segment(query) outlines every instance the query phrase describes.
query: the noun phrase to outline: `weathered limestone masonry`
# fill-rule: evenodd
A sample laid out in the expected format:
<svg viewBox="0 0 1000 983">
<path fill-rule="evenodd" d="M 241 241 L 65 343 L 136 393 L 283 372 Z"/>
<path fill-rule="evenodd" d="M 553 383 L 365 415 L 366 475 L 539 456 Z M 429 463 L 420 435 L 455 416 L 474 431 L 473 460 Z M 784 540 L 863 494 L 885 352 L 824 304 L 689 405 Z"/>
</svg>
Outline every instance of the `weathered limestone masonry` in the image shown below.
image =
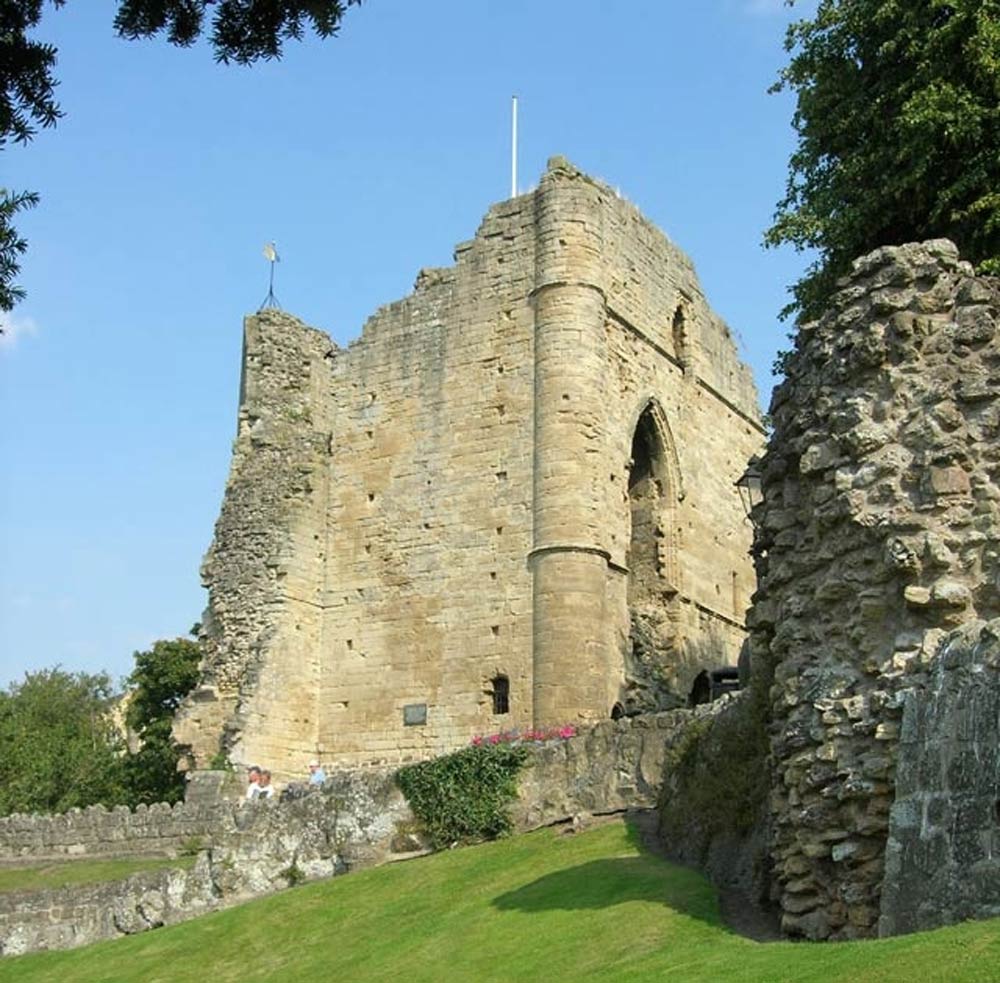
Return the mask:
<svg viewBox="0 0 1000 983">
<path fill-rule="evenodd" d="M 247 320 L 239 428 L 226 497 L 203 574 L 210 593 L 202 684 L 182 708 L 174 733 L 201 767 L 223 748 L 236 763 L 265 762 L 279 775 L 298 776 L 315 753 L 338 764 L 406 761 L 456 748 L 478 732 L 599 720 L 616 713 L 681 706 L 699 669 L 736 661 L 753 574 L 746 556 L 750 533 L 733 484 L 762 440 L 754 386 L 725 325 L 707 307 L 689 260 L 614 192 L 555 157 L 535 192 L 493 206 L 473 240 L 456 247 L 454 268 L 422 270 L 412 296 L 378 310 L 347 350 L 287 314 L 265 310 Z"/>
<path fill-rule="evenodd" d="M 66 948 L 170 924 L 286 887 L 295 880 L 324 878 L 422 852 L 414 820 L 388 769 L 361 768 L 332 774 L 322 789 L 288 801 L 241 803 L 218 799 L 213 773 L 196 773 L 187 806 L 212 811 L 216 821 L 199 829 L 204 850 L 191 870 L 145 872 L 118 883 L 0 896 L 0 954 L 16 954 L 46 948 Z M 570 740 L 529 746 L 530 758 L 521 774 L 512 816 L 516 830 L 525 831 L 584 815 L 653 806 L 659 792 L 665 757 L 691 724 L 713 712 L 710 706 L 600 723 Z M 73 815 L 56 836 L 52 817 L 20 817 L 0 825 L 0 862 L 40 860 L 62 855 L 132 856 L 147 852 L 151 841 L 163 846 L 176 838 L 182 805 L 139 812 L 140 821 L 129 828 L 121 811 L 90 810 Z M 110 840 L 98 846 L 92 832 L 101 827 Z"/>
<path fill-rule="evenodd" d="M 759 509 L 760 586 L 749 616 L 756 678 L 766 682 L 772 669 L 774 786 L 772 791 L 773 857 L 785 931 L 814 938 L 853 938 L 874 934 L 879 916 L 890 807 L 893 802 L 904 691 L 923 686 L 928 665 L 948 631 L 972 619 L 1000 615 L 1000 390 L 1000 282 L 975 276 L 947 240 L 880 249 L 856 262 L 852 274 L 821 321 L 802 328 L 783 383 L 772 398 L 773 436 L 763 463 L 765 502 Z M 952 719 L 925 712 L 923 726 L 939 726 Z"/>
</svg>

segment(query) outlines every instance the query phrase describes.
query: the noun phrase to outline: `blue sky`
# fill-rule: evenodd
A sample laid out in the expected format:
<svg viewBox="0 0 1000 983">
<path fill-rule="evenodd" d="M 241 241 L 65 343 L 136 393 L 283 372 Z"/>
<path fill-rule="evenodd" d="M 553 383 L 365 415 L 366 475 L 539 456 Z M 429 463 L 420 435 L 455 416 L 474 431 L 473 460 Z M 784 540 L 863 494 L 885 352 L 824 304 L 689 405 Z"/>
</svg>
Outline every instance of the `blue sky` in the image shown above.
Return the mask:
<svg viewBox="0 0 1000 983">
<path fill-rule="evenodd" d="M 780 0 L 639 0 L 613 6 L 597 0 L 370 0 L 348 12 L 340 38 L 290 45 L 281 61 L 248 68 L 216 66 L 206 46 L 178 50 L 161 41 L 126 42 L 113 37 L 113 0 L 75 0 L 57 11 L 48 8 L 37 36 L 58 46 L 62 121 L 27 147 L 5 150 L 3 184 L 40 191 L 42 204 L 18 223 L 31 244 L 19 280 L 30 296 L 8 319 L 0 356 L 0 687 L 46 665 L 125 675 L 135 649 L 187 631 L 206 605 L 197 573 L 221 502 L 236 419 L 242 320 L 267 293 L 266 240 L 279 245 L 276 293 L 284 307 L 346 344 L 377 306 L 408 294 L 420 267 L 450 264 L 453 245 L 472 236 L 488 206 L 509 194 L 510 96 L 520 98 L 520 187 L 527 190 L 557 153 L 618 188 L 693 258 L 709 301 L 739 335 L 766 405 L 772 360 L 788 330 L 776 317 L 806 260 L 789 250 L 764 252 L 759 243 L 782 191 L 792 141 L 790 96 L 765 94 L 783 63 L 784 26 L 813 5 L 788 10 Z"/>
</svg>

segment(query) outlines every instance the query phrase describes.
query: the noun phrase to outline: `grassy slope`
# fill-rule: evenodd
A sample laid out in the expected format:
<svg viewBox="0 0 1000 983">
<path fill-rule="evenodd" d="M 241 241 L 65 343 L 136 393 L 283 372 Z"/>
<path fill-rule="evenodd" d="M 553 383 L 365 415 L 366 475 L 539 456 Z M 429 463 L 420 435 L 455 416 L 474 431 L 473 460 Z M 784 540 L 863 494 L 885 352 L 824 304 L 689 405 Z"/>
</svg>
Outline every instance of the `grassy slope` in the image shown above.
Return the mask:
<svg viewBox="0 0 1000 983">
<path fill-rule="evenodd" d="M 932 933 L 876 942 L 828 945 L 758 944 L 731 934 L 721 925 L 712 891 L 700 876 L 639 852 L 624 825 L 615 822 L 578 836 L 558 836 L 549 831 L 390 866 L 299 888 L 182 925 L 76 951 L 36 955 L 0 961 L 0 981 L 219 983 L 253 980 L 437 983 L 443 979 L 460 983 L 536 981 L 764 981 L 768 983 L 934 981 L 995 983 L 1000 977 L 1000 920 L 959 926 Z"/>
<path fill-rule="evenodd" d="M 166 867 L 175 868 L 192 866 L 194 857 L 174 859 L 152 858 L 113 860 L 75 860 L 28 867 L 0 867 L 0 893 L 18 890 L 37 890 L 103 882 L 122 879 L 136 872 Z"/>
</svg>

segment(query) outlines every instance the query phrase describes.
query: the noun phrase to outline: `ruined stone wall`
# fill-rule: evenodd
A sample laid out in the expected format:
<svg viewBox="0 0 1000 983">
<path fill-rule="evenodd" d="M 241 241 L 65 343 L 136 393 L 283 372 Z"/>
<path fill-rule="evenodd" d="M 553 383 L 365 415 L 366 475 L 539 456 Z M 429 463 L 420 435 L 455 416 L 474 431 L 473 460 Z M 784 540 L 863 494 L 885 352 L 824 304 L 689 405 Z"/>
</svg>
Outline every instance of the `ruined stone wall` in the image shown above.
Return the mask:
<svg viewBox="0 0 1000 983">
<path fill-rule="evenodd" d="M 203 766 L 222 742 L 234 762 L 260 762 L 282 777 L 300 776 L 313 754 L 345 764 L 414 760 L 460 746 L 474 733 L 606 718 L 617 704 L 628 711 L 683 704 L 698 669 L 736 661 L 752 576 L 746 555 L 750 533 L 733 484 L 762 439 L 753 386 L 726 326 L 707 308 L 689 261 L 630 205 L 557 157 L 534 192 L 492 207 L 473 240 L 457 247 L 454 267 L 421 271 L 413 295 L 379 310 L 346 350 L 286 315 L 266 311 L 248 320 L 241 423 L 226 500 L 204 574 L 210 593 L 205 683 L 185 704 L 176 733 Z M 630 495 L 635 434 L 640 423 L 650 435 L 649 481 Z M 494 690 L 501 676 L 509 688 L 509 710 L 495 714 Z M 632 551 L 647 557 L 640 591 L 630 570 Z M 645 541 L 632 544 L 636 516 Z"/>
<path fill-rule="evenodd" d="M 320 639 L 321 585 L 326 546 L 324 511 L 329 477 L 327 463 L 330 448 L 329 363 L 336 348 L 327 336 L 278 311 L 266 310 L 246 319 L 238 428 L 226 492 L 214 539 L 202 567 L 203 582 L 210 587 L 209 604 L 202 621 L 203 677 L 177 716 L 174 732 L 179 743 L 192 746 L 203 766 L 222 749 L 223 727 L 235 733 L 258 724 L 253 708 L 239 698 L 253 690 L 270 704 L 271 752 L 279 758 L 307 755 L 316 748 Z"/>
<path fill-rule="evenodd" d="M 785 931 L 814 938 L 854 938 L 874 934 L 879 916 L 889 815 L 894 796 L 903 690 L 918 686 L 946 631 L 971 619 L 1000 615 L 1000 346 L 996 334 L 1000 305 L 998 281 L 975 277 L 948 241 L 879 249 L 858 261 L 821 321 L 801 327 L 784 383 L 775 391 L 771 409 L 774 431 L 763 464 L 765 503 L 759 509 L 760 586 L 749 618 L 756 680 L 765 684 L 773 671 L 773 860 Z"/>
<path fill-rule="evenodd" d="M 62 817 L 26 816 L 0 820 L 0 863 L 46 861 L 68 856 L 135 856 L 181 846 L 191 849 L 191 834 L 197 833 L 204 847 L 192 869 L 143 872 L 116 883 L 0 895 L 0 955 L 11 955 L 47 948 L 67 948 L 158 927 L 285 888 L 294 881 L 320 879 L 425 852 L 408 805 L 396 786 L 392 769 L 365 768 L 332 773 L 323 787 L 286 800 L 245 802 L 222 799 L 212 773 L 197 773 L 187 803 L 135 811 L 92 809 Z M 590 814 L 611 813 L 655 804 L 662 780 L 665 754 L 693 719 L 704 715 L 704 708 L 599 723 L 570 739 L 529 745 L 529 759 L 519 775 L 517 798 L 511 809 L 515 830 L 524 831 Z M 193 824 L 195 812 L 204 822 Z"/>
<path fill-rule="evenodd" d="M 124 880 L 36 891 L 13 891 L 0 894 L 0 956 L 15 956 L 37 951 L 67 949 L 128 935 L 195 917 L 221 907 L 214 891 L 206 859 L 201 859 L 194 869 L 169 869 L 136 873 Z"/>
<path fill-rule="evenodd" d="M 71 858 L 99 858 L 123 856 L 175 856 L 188 844 L 205 839 L 217 831 L 231 811 L 227 805 L 217 800 L 213 802 L 140 805 L 134 811 L 125 806 L 108 809 L 102 806 L 74 809 L 59 815 L 16 814 L 0 818 L 0 863 L 18 860 L 57 860 Z"/>
<path fill-rule="evenodd" d="M 759 693 L 746 690 L 698 707 L 680 732 L 669 741 L 664 757 L 662 785 L 658 805 L 660 838 L 666 855 L 672 860 L 699 868 L 721 892 L 723 905 L 770 912 L 770 879 L 767 768 L 767 736 L 762 726 L 764 703 Z"/>
<path fill-rule="evenodd" d="M 969 919 L 1000 917 L 1000 621 L 984 622 L 976 621 L 949 635 L 930 664 L 926 685 L 906 693 L 896 769 L 896 795 L 891 809 L 879 927 L 880 936 L 931 929 Z"/>
</svg>

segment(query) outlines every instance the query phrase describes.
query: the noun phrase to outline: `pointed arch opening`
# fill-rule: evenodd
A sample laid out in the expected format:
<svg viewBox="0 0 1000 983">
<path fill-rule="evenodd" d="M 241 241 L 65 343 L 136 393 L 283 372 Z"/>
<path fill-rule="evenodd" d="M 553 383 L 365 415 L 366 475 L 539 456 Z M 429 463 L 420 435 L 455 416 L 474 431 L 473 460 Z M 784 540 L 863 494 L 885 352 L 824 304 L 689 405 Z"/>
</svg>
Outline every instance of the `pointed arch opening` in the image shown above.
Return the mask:
<svg viewBox="0 0 1000 983">
<path fill-rule="evenodd" d="M 678 506 L 684 495 L 676 449 L 667 420 L 658 402 L 650 397 L 639 412 L 632 435 L 627 498 L 629 533 L 626 566 L 628 571 L 627 596 L 631 632 L 625 662 L 625 683 L 626 705 L 637 711 L 660 710 L 685 704 L 687 693 L 678 693 L 671 682 L 670 667 L 676 662 L 680 641 L 680 580 Z"/>
<path fill-rule="evenodd" d="M 633 434 L 628 485 L 628 496 L 631 524 L 628 557 L 630 606 L 637 596 L 653 588 L 659 577 L 660 561 L 659 556 L 660 536 L 659 511 L 664 489 L 658 474 L 663 454 L 663 449 L 648 406 L 640 418 Z"/>
<path fill-rule="evenodd" d="M 658 597 L 665 591 L 676 593 L 678 572 L 675 535 L 676 504 L 683 494 L 672 436 L 659 404 L 651 398 L 640 413 L 633 432 L 628 479 L 628 499 L 630 530 L 627 564 L 629 571 L 629 604 Z"/>
</svg>

